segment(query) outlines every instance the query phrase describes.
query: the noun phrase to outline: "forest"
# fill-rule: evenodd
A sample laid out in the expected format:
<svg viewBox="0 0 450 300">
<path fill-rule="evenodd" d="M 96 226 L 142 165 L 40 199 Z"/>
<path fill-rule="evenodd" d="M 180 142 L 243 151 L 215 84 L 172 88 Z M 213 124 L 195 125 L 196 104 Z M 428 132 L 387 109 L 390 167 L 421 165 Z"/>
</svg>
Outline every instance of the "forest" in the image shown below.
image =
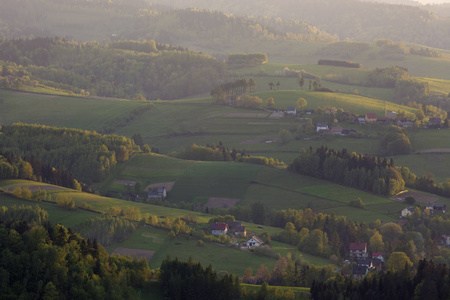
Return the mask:
<svg viewBox="0 0 450 300">
<path fill-rule="evenodd" d="M 134 99 L 140 99 L 139 94 L 144 99 L 173 99 L 197 94 L 210 90 L 215 83 L 224 75 L 225 69 L 224 64 L 209 56 L 193 51 L 173 49 L 160 51 L 154 41 L 119 43 L 114 43 L 110 46 L 95 42 L 81 43 L 54 38 L 36 38 L 32 39 L 0 40 L 0 60 L 5 61 L 2 66 L 0 81 L 2 88 L 9 88 L 24 85 L 36 86 L 40 83 L 48 86 L 71 91 L 76 94 Z M 18 73 L 13 70 L 19 68 Z"/>
<path fill-rule="evenodd" d="M 440 17 L 428 10 L 418 7 L 402 5 L 392 5 L 385 3 L 362 2 L 355 0 L 323 0 L 319 1 L 313 0 L 305 0 L 301 1 L 285 0 L 277 1 L 277 9 L 273 9 L 273 2 L 267 0 L 261 1 L 252 1 L 244 2 L 235 0 L 219 1 L 193 0 L 175 0 L 170 3 L 177 8 L 193 7 L 216 10 L 237 15 L 249 15 L 277 17 L 289 20 L 301 20 L 327 32 L 332 35 L 336 34 L 342 41 L 347 38 L 360 41 L 370 41 L 382 37 L 397 41 L 402 41 L 420 44 L 443 49 L 450 49 L 450 43 L 447 38 L 449 19 Z M 164 0 L 152 1 L 162 4 Z"/>
<path fill-rule="evenodd" d="M 406 267 L 400 274 L 391 272 L 376 274 L 361 281 L 353 282 L 342 277 L 337 278 L 326 282 L 321 281 L 313 283 L 311 289 L 311 299 L 328 299 L 332 300 L 339 299 L 365 299 L 369 300 L 382 299 L 396 300 L 417 299 L 446 299 L 450 296 L 449 281 L 450 270 L 447 266 L 440 264 L 436 264 L 432 261 L 422 260 L 419 264 L 417 273 L 413 275 Z"/>
<path fill-rule="evenodd" d="M 0 254 L 2 258 L 0 262 L 0 292 L 2 299 L 34 298 L 39 299 L 73 299 L 77 298 L 94 299 L 139 299 L 136 288 L 144 288 L 152 278 L 153 274 L 144 259 L 139 260 L 118 256 L 110 256 L 102 246 L 94 241 L 86 240 L 61 225 L 52 225 L 46 221 L 46 216 L 37 208 L 33 209 L 35 217 L 29 218 L 29 222 L 15 221 L 13 212 L 7 212 L 11 210 L 24 210 L 25 208 L 8 208 L 2 207 L 0 211 Z"/>
<path fill-rule="evenodd" d="M 140 148 L 130 139 L 115 135 L 103 135 L 93 132 L 74 129 L 61 128 L 38 125 L 17 124 L 6 125 L 1 128 L 0 147 L 3 151 L 25 159 L 37 159 L 41 164 L 56 168 L 71 174 L 78 180 L 88 184 L 102 180 L 118 162 L 127 161 L 132 153 L 140 152 Z M 32 179 L 34 175 L 40 176 L 38 167 L 33 171 L 32 164 L 22 163 L 22 168 L 29 172 L 28 176 L 21 175 L 20 170 L 18 174 L 12 173 L 10 178 Z M 44 179 L 53 184 L 49 177 L 44 174 Z"/>
</svg>

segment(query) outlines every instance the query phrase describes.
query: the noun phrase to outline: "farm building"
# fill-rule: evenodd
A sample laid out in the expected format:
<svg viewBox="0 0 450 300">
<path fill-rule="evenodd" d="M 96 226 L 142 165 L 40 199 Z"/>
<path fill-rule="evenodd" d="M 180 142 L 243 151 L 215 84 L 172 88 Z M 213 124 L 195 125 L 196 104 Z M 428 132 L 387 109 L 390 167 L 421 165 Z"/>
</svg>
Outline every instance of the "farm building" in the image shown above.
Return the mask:
<svg viewBox="0 0 450 300">
<path fill-rule="evenodd" d="M 442 122 L 441 118 L 437 117 L 431 117 L 433 118 L 429 118 L 429 127 L 439 128 L 441 125 L 441 120 Z"/>
<path fill-rule="evenodd" d="M 391 120 L 396 118 L 396 113 L 395 111 L 391 111 L 387 110 L 385 114 L 385 117 Z"/>
<path fill-rule="evenodd" d="M 252 236 L 244 245 L 250 248 L 258 247 L 263 244 L 263 241 L 259 238 L 255 236 Z"/>
<path fill-rule="evenodd" d="M 372 259 L 378 259 L 382 261 L 383 263 L 384 261 L 383 253 L 381 252 L 373 252 L 372 255 Z"/>
<path fill-rule="evenodd" d="M 343 128 L 341 127 L 333 127 L 330 129 L 330 133 L 334 135 L 342 135 L 343 133 L 342 134 Z"/>
<path fill-rule="evenodd" d="M 376 114 L 372 113 L 369 113 L 365 115 L 365 121 L 368 123 L 373 123 L 377 121 L 377 119 Z"/>
<path fill-rule="evenodd" d="M 406 217 L 412 215 L 415 209 L 414 207 L 408 207 L 404 208 L 401 212 L 401 217 Z"/>
<path fill-rule="evenodd" d="M 246 227 L 242 225 L 242 222 L 234 221 L 236 222 L 228 222 L 227 224 L 230 231 L 235 232 L 233 233 L 237 236 L 246 236 Z"/>
<path fill-rule="evenodd" d="M 368 257 L 367 248 L 367 243 L 350 243 L 349 247 L 350 257 L 353 258 L 366 258 Z"/>
<path fill-rule="evenodd" d="M 225 223 L 214 223 L 216 224 L 211 224 L 211 234 L 214 235 L 218 235 L 216 236 L 223 234 L 227 234 L 228 230 L 228 225 Z"/>
<path fill-rule="evenodd" d="M 446 213 L 447 209 L 446 204 L 440 203 L 429 203 L 426 205 L 426 209 L 429 209 L 431 213 L 441 212 L 442 213 Z"/>
<path fill-rule="evenodd" d="M 296 112 L 296 108 L 291 106 L 288 106 L 286 110 L 286 112 L 288 115 L 292 115 L 295 116 L 297 111 Z"/>
<path fill-rule="evenodd" d="M 326 123 L 317 123 L 316 126 L 316 132 L 324 131 L 329 129 L 328 126 L 328 124 Z"/>
<path fill-rule="evenodd" d="M 167 196 L 167 192 L 165 188 L 166 187 L 159 187 L 157 188 L 151 189 L 148 193 L 148 199 L 158 199 L 162 200 L 166 198 Z"/>
</svg>

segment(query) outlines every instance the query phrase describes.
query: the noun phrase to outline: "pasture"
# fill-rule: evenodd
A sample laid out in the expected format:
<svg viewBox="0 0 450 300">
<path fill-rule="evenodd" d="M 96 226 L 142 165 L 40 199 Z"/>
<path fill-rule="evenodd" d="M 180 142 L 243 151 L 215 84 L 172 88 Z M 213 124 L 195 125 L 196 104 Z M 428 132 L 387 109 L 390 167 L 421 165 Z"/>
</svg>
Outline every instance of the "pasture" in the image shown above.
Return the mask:
<svg viewBox="0 0 450 300">
<path fill-rule="evenodd" d="M 222 245 L 213 243 L 206 243 L 202 246 L 197 246 L 197 240 L 181 236 L 174 239 L 168 238 L 168 231 L 147 226 L 148 227 L 141 227 L 133 233 L 131 237 L 124 242 L 111 245 L 106 249 L 110 252 L 119 247 L 150 250 L 155 252 L 149 263 L 151 268 L 156 268 L 160 266 L 162 261 L 168 256 L 187 261 L 191 256 L 194 261 L 198 261 L 205 266 L 211 264 L 214 270 L 219 271 L 223 270 L 241 276 L 247 268 L 252 268 L 255 272 L 261 264 L 265 265 L 271 270 L 275 265 L 276 259 L 263 256 L 259 256 L 245 250 L 240 250 Z M 322 258 L 299 252 L 297 247 L 278 242 L 272 242 L 273 246 L 272 249 L 284 256 L 290 253 L 293 255 L 299 255 L 308 263 L 320 266 L 330 265 L 328 260 Z"/>
<path fill-rule="evenodd" d="M 153 182 L 163 182 L 169 179 L 166 174 L 178 174 L 169 178 L 175 182 L 172 191 L 168 193 L 168 200 L 175 203 L 184 202 L 205 204 L 209 197 L 221 197 L 242 199 L 236 205 L 250 205 L 259 201 L 267 207 L 281 210 L 290 208 L 299 209 L 311 208 L 316 211 L 343 215 L 352 220 L 372 222 L 378 219 L 393 221 L 398 218 L 399 213 L 404 205 L 394 201 L 368 193 L 334 184 L 314 178 L 292 173 L 284 169 L 242 163 L 228 162 L 188 162 L 159 155 L 152 154 L 148 155 L 137 155 L 118 169 L 113 177 L 128 180 L 146 181 L 146 178 L 140 178 L 134 174 L 130 177 L 125 174 L 131 174 L 127 165 L 134 166 L 138 160 L 141 174 L 152 174 L 152 165 L 157 170 L 162 163 L 157 161 L 171 161 L 159 178 L 156 171 L 153 175 Z M 349 207 L 347 203 L 360 197 L 367 207 L 362 210 Z M 112 185 L 105 185 L 106 189 Z M 135 205 L 147 205 L 137 203 Z"/>
<path fill-rule="evenodd" d="M 5 125 L 18 122 L 62 127 L 75 128 L 87 130 L 99 130 L 110 123 L 111 121 L 127 115 L 134 109 L 142 107 L 148 103 L 123 100 L 109 100 L 86 98 L 62 96 L 18 92 L 14 92 L 0 89 L 0 124 Z"/>
</svg>

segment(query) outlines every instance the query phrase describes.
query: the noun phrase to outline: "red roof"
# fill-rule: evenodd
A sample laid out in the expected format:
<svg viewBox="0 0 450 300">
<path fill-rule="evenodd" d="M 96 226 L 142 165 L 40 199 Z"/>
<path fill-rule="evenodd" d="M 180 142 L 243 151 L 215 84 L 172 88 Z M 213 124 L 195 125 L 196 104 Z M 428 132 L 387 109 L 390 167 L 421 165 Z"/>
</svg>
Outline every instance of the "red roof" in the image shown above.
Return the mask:
<svg viewBox="0 0 450 300">
<path fill-rule="evenodd" d="M 383 253 L 381 252 L 374 252 L 373 254 L 372 252 L 372 257 L 378 257 L 383 255 Z"/>
<path fill-rule="evenodd" d="M 368 113 L 367 115 L 366 113 L 366 118 L 370 119 L 374 119 L 378 117 L 376 117 L 376 114 L 372 113 Z"/>
<path fill-rule="evenodd" d="M 352 250 L 357 250 L 362 251 L 367 249 L 367 244 L 365 243 L 350 243 L 349 249 Z"/>
<path fill-rule="evenodd" d="M 227 230 L 227 224 L 223 223 L 215 223 L 217 224 L 212 224 L 211 226 L 211 230 L 219 230 L 223 231 Z"/>
</svg>

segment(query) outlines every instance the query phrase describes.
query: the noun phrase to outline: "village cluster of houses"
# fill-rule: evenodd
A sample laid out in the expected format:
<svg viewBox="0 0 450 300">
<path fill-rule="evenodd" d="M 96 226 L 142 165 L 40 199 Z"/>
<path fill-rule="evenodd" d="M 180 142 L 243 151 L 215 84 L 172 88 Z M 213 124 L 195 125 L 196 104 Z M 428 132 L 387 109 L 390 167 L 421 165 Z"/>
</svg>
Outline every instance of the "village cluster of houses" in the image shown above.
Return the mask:
<svg viewBox="0 0 450 300">
<path fill-rule="evenodd" d="M 220 236 L 221 234 L 225 234 L 231 233 L 238 237 L 246 237 L 247 233 L 246 231 L 246 227 L 242 225 L 242 222 L 236 221 L 231 222 L 223 223 L 217 223 L 211 224 L 211 234 L 213 235 Z M 243 246 L 249 248 L 249 249 L 261 246 L 264 242 L 260 238 L 256 236 L 251 236 L 247 241 L 243 243 Z"/>
<path fill-rule="evenodd" d="M 349 248 L 349 254 L 351 259 L 357 263 L 353 268 L 352 274 L 354 278 L 358 279 L 362 279 L 367 275 L 369 271 L 381 271 L 383 267 L 385 261 L 382 252 L 373 252 L 370 258 L 367 249 L 367 243 L 350 243 Z"/>
<path fill-rule="evenodd" d="M 442 203 L 428 203 L 425 209 L 428 210 L 429 210 L 430 214 L 439 213 L 445 213 L 447 212 L 447 208 L 446 204 Z M 409 206 L 409 207 L 404 208 L 401 212 L 401 217 L 403 218 L 412 215 L 416 207 Z"/>
</svg>

